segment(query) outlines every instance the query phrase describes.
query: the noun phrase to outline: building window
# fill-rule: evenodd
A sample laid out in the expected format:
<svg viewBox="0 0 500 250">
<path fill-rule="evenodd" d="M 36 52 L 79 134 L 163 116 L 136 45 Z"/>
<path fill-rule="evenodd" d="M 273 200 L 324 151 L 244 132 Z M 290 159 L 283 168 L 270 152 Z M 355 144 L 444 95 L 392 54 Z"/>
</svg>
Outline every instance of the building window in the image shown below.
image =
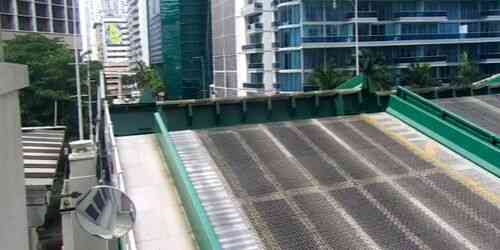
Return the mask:
<svg viewBox="0 0 500 250">
<path fill-rule="evenodd" d="M 312 0 L 308 0 L 303 2 L 303 6 L 304 12 L 305 18 L 304 16 L 305 21 L 323 21 L 324 19 L 324 15 L 323 14 L 324 10 L 323 5 L 323 1 Z"/>
<path fill-rule="evenodd" d="M 290 6 L 285 6 L 280 8 L 279 11 L 279 20 L 281 25 L 299 24 L 300 22 L 300 9 L 299 5 L 288 5 Z"/>
<path fill-rule="evenodd" d="M 280 90 L 283 91 L 302 91 L 303 87 L 301 74 L 299 73 L 279 73 L 278 76 L 278 82 L 280 86 Z"/>
<path fill-rule="evenodd" d="M 292 28 L 290 29 L 284 29 L 280 30 L 278 34 L 280 47 L 295 47 L 300 46 L 300 29 L 298 28 Z"/>
<path fill-rule="evenodd" d="M 300 69 L 301 67 L 301 62 L 300 51 L 283 51 L 285 52 L 280 52 L 278 55 L 278 60 L 280 67 L 280 69 Z"/>
</svg>

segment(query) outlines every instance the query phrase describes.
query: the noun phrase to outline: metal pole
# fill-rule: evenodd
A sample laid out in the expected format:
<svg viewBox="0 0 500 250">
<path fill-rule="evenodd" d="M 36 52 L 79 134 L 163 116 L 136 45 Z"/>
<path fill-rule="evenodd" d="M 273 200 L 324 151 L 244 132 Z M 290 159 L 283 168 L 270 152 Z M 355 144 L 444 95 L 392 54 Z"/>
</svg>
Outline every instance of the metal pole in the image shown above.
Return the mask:
<svg viewBox="0 0 500 250">
<path fill-rule="evenodd" d="M 202 76 L 202 98 L 206 98 L 206 84 L 205 67 L 204 58 L 202 55 L 200 58 L 200 64 Z"/>
<path fill-rule="evenodd" d="M 2 36 L 2 31 L 0 30 L 0 62 L 4 62 L 4 52 Z M 1 24 L 2 26 L 1 21 L 1 17 L 0 20 L 0 28 L 1 30 Z"/>
<path fill-rule="evenodd" d="M 356 66 L 356 73 L 357 77 L 360 73 L 359 56 L 359 40 L 358 21 L 358 0 L 354 0 L 354 12 L 355 18 L 354 22 L 355 26 L 355 40 Z"/>
<path fill-rule="evenodd" d="M 76 17 L 76 6 L 77 0 L 73 0 L 73 46 L 74 54 L 76 79 L 77 97 L 78 119 L 79 140 L 84 140 L 83 123 L 82 105 L 81 90 L 80 74 L 79 63 L 79 53 L 77 48 L 78 46 L 77 26 Z"/>
<path fill-rule="evenodd" d="M 57 98 L 54 102 L 54 126 L 57 126 L 58 120 L 58 102 Z"/>
<path fill-rule="evenodd" d="M 92 94 L 91 90 L 90 71 L 90 54 L 88 54 L 87 68 L 87 72 L 88 100 L 88 106 L 89 132 L 89 139 L 92 141 L 94 141 L 93 134 L 93 126 L 92 107 Z"/>
</svg>

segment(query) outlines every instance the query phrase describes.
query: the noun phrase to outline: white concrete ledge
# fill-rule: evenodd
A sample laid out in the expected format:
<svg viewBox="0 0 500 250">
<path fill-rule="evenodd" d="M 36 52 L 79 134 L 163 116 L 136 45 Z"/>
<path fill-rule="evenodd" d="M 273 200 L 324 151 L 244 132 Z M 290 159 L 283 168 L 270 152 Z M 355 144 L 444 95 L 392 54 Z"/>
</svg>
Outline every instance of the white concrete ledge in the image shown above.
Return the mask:
<svg viewBox="0 0 500 250">
<path fill-rule="evenodd" d="M 28 86 L 29 82 L 28 67 L 24 65 L 9 63 L 0 63 L 0 95 L 1 95 L 17 90 L 21 89 Z"/>
</svg>

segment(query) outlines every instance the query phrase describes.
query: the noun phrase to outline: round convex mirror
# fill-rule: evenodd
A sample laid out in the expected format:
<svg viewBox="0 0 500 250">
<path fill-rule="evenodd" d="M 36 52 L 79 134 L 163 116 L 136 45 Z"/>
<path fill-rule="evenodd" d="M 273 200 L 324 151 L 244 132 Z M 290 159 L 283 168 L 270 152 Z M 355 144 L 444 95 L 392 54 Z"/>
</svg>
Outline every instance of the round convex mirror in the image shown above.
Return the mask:
<svg viewBox="0 0 500 250">
<path fill-rule="evenodd" d="M 116 239 L 125 235 L 128 231 L 132 229 L 136 216 L 135 206 L 128 196 L 120 190 L 114 187 L 108 186 L 96 186 L 91 189 L 77 201 L 75 209 L 78 220 L 81 226 L 89 233 L 104 239 Z"/>
</svg>

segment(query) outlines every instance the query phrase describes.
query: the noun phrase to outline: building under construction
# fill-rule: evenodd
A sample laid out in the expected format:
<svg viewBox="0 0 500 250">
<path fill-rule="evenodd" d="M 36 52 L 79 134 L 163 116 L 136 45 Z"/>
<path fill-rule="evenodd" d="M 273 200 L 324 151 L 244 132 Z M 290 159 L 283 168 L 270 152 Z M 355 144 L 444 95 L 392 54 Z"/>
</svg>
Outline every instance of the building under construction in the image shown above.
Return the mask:
<svg viewBox="0 0 500 250">
<path fill-rule="evenodd" d="M 199 0 L 157 0 L 149 2 L 149 21 L 150 51 L 151 63 L 160 74 L 161 79 L 166 84 L 168 99 L 187 99 L 208 97 L 209 93 L 208 91 L 211 77 L 211 45 L 210 8 L 209 1 Z"/>
</svg>

